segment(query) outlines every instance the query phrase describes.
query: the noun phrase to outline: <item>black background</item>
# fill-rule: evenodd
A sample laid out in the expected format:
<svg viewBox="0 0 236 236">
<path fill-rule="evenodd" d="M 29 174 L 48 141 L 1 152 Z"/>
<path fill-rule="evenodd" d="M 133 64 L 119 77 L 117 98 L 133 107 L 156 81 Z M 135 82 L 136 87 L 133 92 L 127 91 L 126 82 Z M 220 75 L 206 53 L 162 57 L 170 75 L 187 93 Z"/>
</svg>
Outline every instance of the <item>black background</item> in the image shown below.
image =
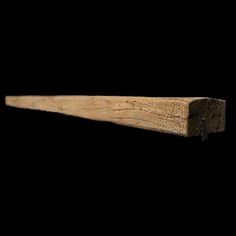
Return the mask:
<svg viewBox="0 0 236 236">
<path fill-rule="evenodd" d="M 130 10 L 125 12 L 105 11 L 106 14 L 90 7 L 86 12 L 73 14 L 51 11 L 42 15 L 34 11 L 16 18 L 4 18 L 7 24 L 4 47 L 6 51 L 2 65 L 4 72 L 1 79 L 1 136 L 3 140 L 1 145 L 3 165 L 7 173 L 4 178 L 11 183 L 12 197 L 17 193 L 30 191 L 33 199 L 37 194 L 47 195 L 51 205 L 56 203 L 54 192 L 62 195 L 66 192 L 72 201 L 79 197 L 90 202 L 90 207 L 95 208 L 114 200 L 117 208 L 122 208 L 124 202 L 135 208 L 137 196 L 144 196 L 146 204 L 160 198 L 168 201 L 169 207 L 178 208 L 180 200 L 183 205 L 189 203 L 195 210 L 203 209 L 203 204 L 207 204 L 209 212 L 220 210 L 213 207 L 218 195 L 223 193 L 230 198 L 231 194 L 230 183 L 234 177 L 232 148 L 235 116 L 234 111 L 235 103 L 233 91 L 233 62 L 232 57 L 234 48 L 232 46 L 233 36 L 230 23 L 230 15 L 212 14 L 208 11 L 199 13 L 187 12 L 183 15 L 173 9 L 174 15 L 167 11 L 168 15 Z M 210 135 L 205 143 L 199 137 L 187 138 L 116 125 L 103 122 L 98 122 L 57 114 L 11 108 L 4 105 L 4 96 L 9 95 L 113 95 L 136 96 L 204 96 L 224 99 L 227 103 L 227 115 L 226 132 Z"/>
</svg>

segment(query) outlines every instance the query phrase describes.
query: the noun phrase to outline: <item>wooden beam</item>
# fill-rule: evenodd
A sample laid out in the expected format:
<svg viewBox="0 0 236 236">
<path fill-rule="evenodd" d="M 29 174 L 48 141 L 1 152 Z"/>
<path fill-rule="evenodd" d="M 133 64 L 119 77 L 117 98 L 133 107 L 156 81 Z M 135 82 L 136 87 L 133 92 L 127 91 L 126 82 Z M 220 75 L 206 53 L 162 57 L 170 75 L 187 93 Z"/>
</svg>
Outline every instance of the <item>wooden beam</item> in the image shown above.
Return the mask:
<svg viewBox="0 0 236 236">
<path fill-rule="evenodd" d="M 133 97 L 111 96 L 8 96 L 6 99 L 6 104 L 13 107 L 39 110 L 60 113 L 95 120 L 112 122 L 117 124 L 129 126 L 162 132 L 186 136 L 197 136 L 203 133 L 211 133 L 224 131 L 225 127 L 225 108 L 226 104 L 224 100 L 196 97 L 181 97 L 177 98 L 171 97 Z"/>
</svg>

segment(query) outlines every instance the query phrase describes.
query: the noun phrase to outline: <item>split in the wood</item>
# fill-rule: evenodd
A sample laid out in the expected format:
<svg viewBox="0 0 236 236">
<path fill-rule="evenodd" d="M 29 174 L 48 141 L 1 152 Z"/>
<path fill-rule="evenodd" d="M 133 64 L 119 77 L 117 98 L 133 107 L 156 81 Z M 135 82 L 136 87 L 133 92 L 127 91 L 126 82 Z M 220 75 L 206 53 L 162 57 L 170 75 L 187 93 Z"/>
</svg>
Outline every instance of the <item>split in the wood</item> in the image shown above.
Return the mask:
<svg viewBox="0 0 236 236">
<path fill-rule="evenodd" d="M 226 103 L 224 100 L 201 97 L 139 97 L 105 96 L 6 96 L 6 105 L 20 108 L 31 109 L 60 113 L 100 121 L 106 121 L 122 125 L 162 132 L 185 136 L 196 136 L 200 135 L 205 137 L 210 133 L 221 132 L 225 130 L 225 111 Z"/>
</svg>

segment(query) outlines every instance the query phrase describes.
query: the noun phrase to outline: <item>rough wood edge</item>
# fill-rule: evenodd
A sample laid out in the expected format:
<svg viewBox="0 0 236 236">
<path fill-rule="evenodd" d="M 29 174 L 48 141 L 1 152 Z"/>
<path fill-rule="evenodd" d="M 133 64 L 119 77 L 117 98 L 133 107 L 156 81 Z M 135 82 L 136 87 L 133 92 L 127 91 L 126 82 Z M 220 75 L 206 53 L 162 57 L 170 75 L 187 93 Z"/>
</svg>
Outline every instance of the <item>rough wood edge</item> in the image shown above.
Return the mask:
<svg viewBox="0 0 236 236">
<path fill-rule="evenodd" d="M 226 119 L 225 115 L 226 111 L 226 101 L 219 99 L 207 98 L 203 98 L 205 99 L 196 100 L 192 101 L 189 105 L 188 129 L 188 136 L 195 136 L 202 135 L 201 132 L 204 132 L 208 134 L 210 133 L 223 132 L 225 129 L 225 123 Z"/>
</svg>

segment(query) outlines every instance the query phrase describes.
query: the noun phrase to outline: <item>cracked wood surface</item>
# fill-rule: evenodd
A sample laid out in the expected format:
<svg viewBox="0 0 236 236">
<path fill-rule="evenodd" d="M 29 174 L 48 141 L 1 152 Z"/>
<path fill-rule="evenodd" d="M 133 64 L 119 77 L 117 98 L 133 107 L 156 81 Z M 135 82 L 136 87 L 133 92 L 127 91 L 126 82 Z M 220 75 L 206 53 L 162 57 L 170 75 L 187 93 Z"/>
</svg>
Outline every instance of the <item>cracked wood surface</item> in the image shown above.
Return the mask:
<svg viewBox="0 0 236 236">
<path fill-rule="evenodd" d="M 202 117 L 206 119 L 206 132 L 211 133 L 224 131 L 225 127 L 225 101 L 218 99 L 195 97 L 175 97 L 133 97 L 111 96 L 6 96 L 6 105 L 19 108 L 32 109 L 59 113 L 100 121 L 105 121 L 128 126 L 186 136 L 195 136 L 200 135 L 200 125 Z"/>
</svg>

